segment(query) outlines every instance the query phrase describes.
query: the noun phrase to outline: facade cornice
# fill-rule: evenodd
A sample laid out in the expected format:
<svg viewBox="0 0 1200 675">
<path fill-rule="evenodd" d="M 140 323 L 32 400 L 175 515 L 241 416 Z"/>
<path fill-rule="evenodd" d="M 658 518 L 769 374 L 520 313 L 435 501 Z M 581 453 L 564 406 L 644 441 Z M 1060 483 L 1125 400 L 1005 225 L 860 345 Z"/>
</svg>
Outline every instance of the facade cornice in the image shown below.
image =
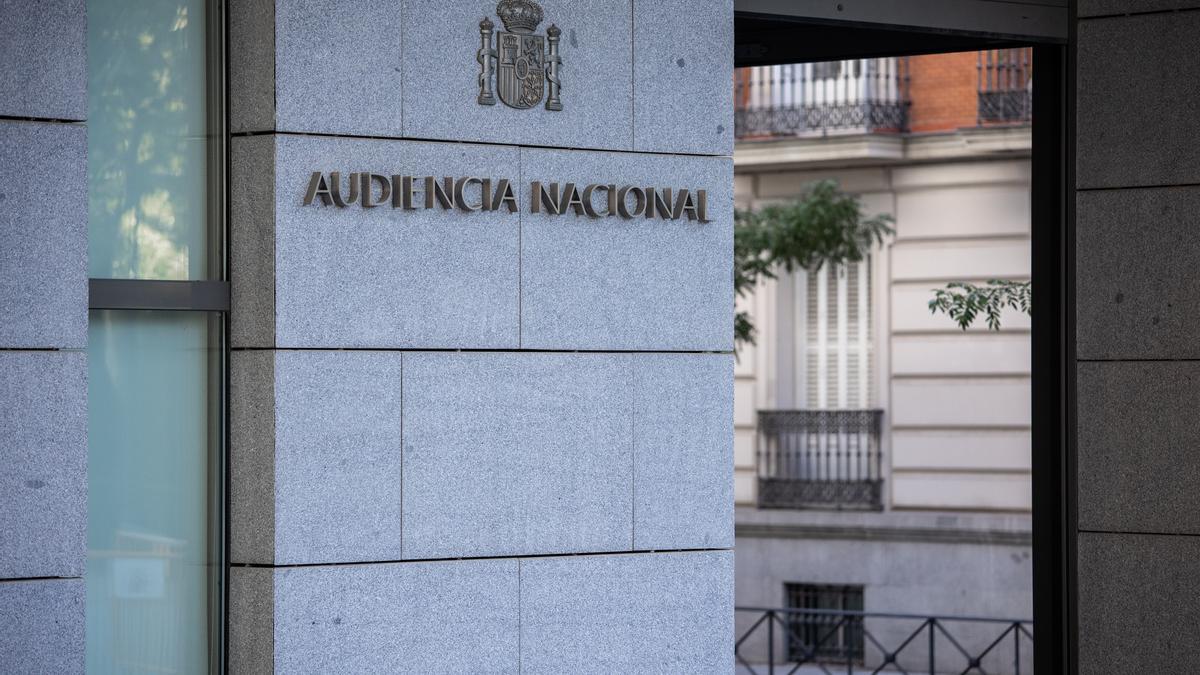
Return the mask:
<svg viewBox="0 0 1200 675">
<path fill-rule="evenodd" d="M 876 512 L 837 512 L 762 510 L 751 507 L 737 507 L 735 517 L 735 536 L 739 538 L 755 538 L 880 541 L 1021 546 L 1030 546 L 1032 542 L 1031 521 L 1029 515 L 1007 514 L 964 514 Z"/>
<path fill-rule="evenodd" d="M 1032 128 L 1026 124 L 1021 126 L 968 128 L 941 133 L 899 134 L 869 133 L 792 138 L 737 142 L 734 155 L 735 170 L 740 172 L 803 168 L 854 167 L 971 160 L 1030 157 L 1032 145 Z"/>
</svg>

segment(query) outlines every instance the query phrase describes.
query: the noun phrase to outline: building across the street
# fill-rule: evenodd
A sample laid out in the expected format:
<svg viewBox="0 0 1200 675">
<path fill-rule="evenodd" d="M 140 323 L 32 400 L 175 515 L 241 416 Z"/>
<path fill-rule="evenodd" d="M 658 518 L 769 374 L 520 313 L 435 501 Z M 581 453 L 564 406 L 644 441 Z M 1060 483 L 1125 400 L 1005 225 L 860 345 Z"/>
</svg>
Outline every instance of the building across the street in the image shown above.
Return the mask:
<svg viewBox="0 0 1200 675">
<path fill-rule="evenodd" d="M 1029 280 L 1030 269 L 1031 48 L 894 58 L 861 59 L 740 69 L 735 76 L 735 195 L 739 208 L 751 209 L 800 196 L 816 181 L 829 180 L 860 199 L 865 214 L 889 214 L 895 232 L 863 262 L 780 275 L 743 300 L 759 333 L 755 344 L 740 348 L 735 368 L 737 603 L 742 606 L 996 618 L 996 623 L 947 626 L 970 649 L 981 650 L 1018 620 L 1032 619 L 1030 320 L 1022 312 L 1005 312 L 1000 330 L 990 331 L 982 320 L 967 331 L 927 307 L 935 289 L 954 281 Z M 777 657 L 798 659 L 808 650 L 836 661 L 846 657 L 877 664 L 884 649 L 898 647 L 919 623 L 870 617 L 865 627 L 886 646 L 874 645 L 862 632 L 861 619 L 850 616 L 846 627 L 832 632 L 830 615 L 795 615 L 798 637 L 779 640 Z M 765 634 L 760 629 L 738 652 L 752 658 L 765 656 Z M 1010 639 L 989 664 L 988 671 L 1012 672 Z M 908 665 L 928 664 L 927 645 L 903 650 Z M 738 612 L 739 637 L 753 625 L 760 612 Z M 1032 641 L 1025 642 L 1027 667 L 1032 661 Z"/>
</svg>

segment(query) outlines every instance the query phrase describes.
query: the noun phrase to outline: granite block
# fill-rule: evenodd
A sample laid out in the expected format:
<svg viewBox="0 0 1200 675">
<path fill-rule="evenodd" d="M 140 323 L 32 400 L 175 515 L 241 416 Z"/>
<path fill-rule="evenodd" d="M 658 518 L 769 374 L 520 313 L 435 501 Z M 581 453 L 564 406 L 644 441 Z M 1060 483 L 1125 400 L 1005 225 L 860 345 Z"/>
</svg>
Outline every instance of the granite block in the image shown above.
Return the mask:
<svg viewBox="0 0 1200 675">
<path fill-rule="evenodd" d="M 0 351 L 0 578 L 82 576 L 85 563 L 87 506 L 87 355 L 79 352 L 32 352 Z"/>
<path fill-rule="evenodd" d="M 0 120 L 0 340 L 0 348 L 84 348 L 87 343 L 87 149 L 86 128 L 81 125 Z"/>
<path fill-rule="evenodd" d="M 505 210 L 468 212 L 434 209 L 372 208 L 301 204 L 312 171 L 341 171 L 344 183 L 349 172 L 369 171 L 387 175 L 478 176 L 518 180 L 519 157 L 517 148 L 381 140 L 277 136 L 275 272 L 276 341 L 279 347 L 515 348 L 518 341 L 519 214 Z"/>
<path fill-rule="evenodd" d="M 1162 188 L 1081 192 L 1077 197 L 1076 277 L 1077 297 L 1077 346 L 1080 359 L 1200 359 L 1200 342 L 1194 339 L 1195 327 L 1200 320 L 1200 278 L 1194 272 L 1200 265 L 1200 248 L 1181 244 L 1194 238 L 1194 215 L 1200 207 L 1200 188 L 1192 187 Z"/>
<path fill-rule="evenodd" d="M 734 39 L 733 0 L 634 0 L 634 150 L 654 152 L 732 155 L 734 143 L 733 87 Z"/>
<path fill-rule="evenodd" d="M 255 675 L 274 672 L 274 646 L 275 570 L 266 568 L 231 566 L 228 573 L 228 672 L 234 675 Z"/>
<path fill-rule="evenodd" d="M 274 661 L 275 673 L 514 673 L 518 671 L 518 617 L 519 582 L 517 560 L 488 560 L 307 567 L 275 570 Z"/>
<path fill-rule="evenodd" d="M 733 357 L 729 355 L 688 354 L 646 354 L 633 357 L 634 395 L 634 550 L 733 548 Z"/>
<path fill-rule="evenodd" d="M 531 559 L 521 560 L 521 668 L 523 673 L 707 673 L 730 672 L 733 664 L 733 551 L 708 551 L 698 552 L 624 554 Z"/>
<path fill-rule="evenodd" d="M 392 352 L 348 351 L 282 351 L 275 354 L 275 562 L 280 565 L 401 559 L 401 353 Z"/>
<path fill-rule="evenodd" d="M 400 137 L 402 130 L 402 43 L 406 29 L 400 4 L 392 0 L 238 0 L 230 6 L 230 114 L 232 131 L 278 131 Z"/>
<path fill-rule="evenodd" d="M 1200 640 L 1196 639 L 1195 627 L 1200 624 L 1200 605 L 1193 601 L 1200 593 L 1200 538 L 1192 537 L 1080 532 L 1078 536 L 1078 655 L 1079 673 L 1124 673 L 1191 674 L 1200 660 Z"/>
<path fill-rule="evenodd" d="M 732 161 L 727 158 L 605 153 L 565 150 L 522 149 L 522 203 L 530 204 L 530 182 L 650 186 L 707 191 L 709 221 L 611 217 L 591 218 L 569 211 L 562 215 L 524 213 L 522 221 L 521 346 L 536 349 L 732 350 L 733 335 L 731 308 L 733 304 L 732 257 L 733 223 Z M 599 211 L 603 197 L 592 195 Z"/>
<path fill-rule="evenodd" d="M 275 342 L 275 136 L 255 136 L 231 138 L 230 183 L 230 234 L 229 261 L 231 296 L 231 343 L 232 347 L 273 347 Z"/>
<path fill-rule="evenodd" d="M 579 2 L 575 0 L 540 0 L 545 17 L 534 32 L 543 36 L 552 23 L 560 29 L 562 111 L 545 110 L 545 98 L 530 109 L 514 109 L 497 99 L 494 105 L 478 104 L 480 67 L 475 59 L 481 43 L 479 23 L 486 15 L 500 32 L 505 29 L 491 0 L 406 0 L 404 10 L 404 135 L 408 137 L 604 149 L 632 149 L 633 130 L 632 89 L 632 9 L 630 0 L 615 2 Z"/>
<path fill-rule="evenodd" d="M 402 135 L 402 45 L 413 24 L 402 18 L 401 3 L 391 0 L 277 0 L 275 23 L 275 90 L 276 130 L 383 136 Z"/>
<path fill-rule="evenodd" d="M 1200 133 L 1200 116 L 1195 114 L 1195 102 L 1200 96 L 1200 52 L 1192 47 L 1193 38 L 1200 29 L 1200 13 L 1186 12 L 1155 14 L 1078 22 L 1077 115 L 1077 185 L 1082 188 L 1164 185 L 1200 182 L 1200 153 L 1194 152 L 1193 141 Z"/>
<path fill-rule="evenodd" d="M 275 53 L 275 0 L 229 0 L 228 4 L 228 71 L 230 131 L 234 133 L 274 129 L 275 123 Z"/>
<path fill-rule="evenodd" d="M 275 482 L 276 478 L 275 415 L 275 352 L 268 350 L 233 350 L 229 356 L 230 460 L 230 495 L 229 499 L 230 559 L 233 563 L 274 564 L 276 524 Z"/>
<path fill-rule="evenodd" d="M 631 544 L 632 460 L 630 370 L 626 355 L 523 353 L 419 353 L 406 355 L 404 373 L 404 553 L 406 558 L 444 558 L 628 550 Z"/>
<path fill-rule="evenodd" d="M 1183 9 L 1191 9 L 1200 7 L 1200 3 L 1195 0 L 1078 0 L 1077 14 L 1081 18 L 1087 17 L 1106 16 Z"/>
<path fill-rule="evenodd" d="M 1200 362 L 1137 361 L 1133 362 L 1080 362 L 1077 367 L 1078 387 L 1078 516 L 1080 528 L 1105 531 L 1144 531 L 1183 534 L 1200 534 L 1200 493 L 1196 489 L 1194 477 L 1200 473 L 1200 456 L 1194 451 L 1200 444 L 1200 418 L 1195 413 L 1195 404 L 1200 398 Z"/>
<path fill-rule="evenodd" d="M 27 117 L 60 120 L 84 120 L 87 114 L 87 76 L 86 0 L 44 0 L 32 5 L 21 0 L 0 0 L 0 53 L 4 66 L 0 71 L 0 116 Z M 0 149 L 9 145 L 9 139 L 0 139 Z M 11 186 L 6 177 L 5 184 Z"/>
<path fill-rule="evenodd" d="M 81 579 L 45 579 L 41 580 L 0 581 L 0 650 L 4 672 L 9 675 L 82 674 L 85 670 L 85 582 Z"/>
</svg>

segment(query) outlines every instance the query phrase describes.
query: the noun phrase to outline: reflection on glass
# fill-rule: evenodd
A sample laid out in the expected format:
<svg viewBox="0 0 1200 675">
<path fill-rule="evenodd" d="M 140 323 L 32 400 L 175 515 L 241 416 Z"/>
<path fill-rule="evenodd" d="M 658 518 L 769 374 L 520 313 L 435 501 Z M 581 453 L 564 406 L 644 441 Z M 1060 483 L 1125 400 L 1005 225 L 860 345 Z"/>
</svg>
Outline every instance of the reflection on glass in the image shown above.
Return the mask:
<svg viewBox="0 0 1200 675">
<path fill-rule="evenodd" d="M 93 311 L 89 323 L 89 460 L 87 594 L 87 673 L 95 674 L 142 672 L 165 673 L 209 673 L 211 608 L 217 607 L 211 579 L 219 565 L 212 539 L 212 486 L 218 482 L 209 443 L 217 438 L 209 418 L 210 365 L 220 352 L 209 341 L 211 317 L 204 313 L 172 312 Z"/>
<path fill-rule="evenodd" d="M 88 141 L 89 186 L 89 276 L 102 278 L 203 279 L 206 273 L 206 122 L 205 3 L 201 0 L 87 0 L 89 80 Z"/>
</svg>

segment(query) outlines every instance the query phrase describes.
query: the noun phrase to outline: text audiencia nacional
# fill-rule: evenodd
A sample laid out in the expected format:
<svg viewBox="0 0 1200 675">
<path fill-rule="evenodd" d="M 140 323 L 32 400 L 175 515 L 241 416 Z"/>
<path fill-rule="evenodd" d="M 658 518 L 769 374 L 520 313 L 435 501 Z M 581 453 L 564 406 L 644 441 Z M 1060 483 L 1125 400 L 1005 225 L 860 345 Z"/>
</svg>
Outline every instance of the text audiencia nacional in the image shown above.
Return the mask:
<svg viewBox="0 0 1200 675">
<path fill-rule="evenodd" d="M 509 179 L 391 175 L 352 171 L 344 182 L 340 172 L 315 172 L 311 174 L 303 202 L 307 206 L 317 201 L 326 206 L 346 207 L 357 205 L 366 208 L 385 206 L 407 210 L 440 208 L 467 211 L 519 211 L 518 201 Z M 567 183 L 532 181 L 529 212 L 562 215 L 572 211 L 576 216 L 596 218 L 615 216 L 627 219 L 639 217 L 677 220 L 682 218 L 707 224 L 707 191 L 598 183 L 580 186 L 572 182 Z"/>
</svg>

